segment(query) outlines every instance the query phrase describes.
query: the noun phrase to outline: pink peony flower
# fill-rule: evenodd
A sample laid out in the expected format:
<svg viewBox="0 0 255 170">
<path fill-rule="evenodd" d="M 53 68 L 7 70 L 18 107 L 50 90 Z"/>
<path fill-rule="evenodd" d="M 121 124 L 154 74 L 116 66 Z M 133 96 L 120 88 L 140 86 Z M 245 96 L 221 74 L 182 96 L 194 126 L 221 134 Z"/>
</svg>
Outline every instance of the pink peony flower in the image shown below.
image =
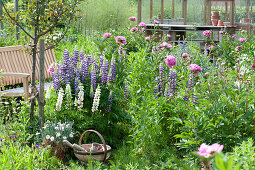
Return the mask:
<svg viewBox="0 0 255 170">
<path fill-rule="evenodd" d="M 117 36 L 115 39 L 117 44 L 118 43 L 123 45 L 127 44 L 126 39 L 125 37 L 121 36 Z"/>
<path fill-rule="evenodd" d="M 168 42 L 164 42 L 160 45 L 163 50 L 165 46 L 167 48 L 169 49 L 172 48 L 172 45 L 167 43 Z"/>
<path fill-rule="evenodd" d="M 242 49 L 242 47 L 240 46 L 238 46 L 234 49 L 237 51 L 241 51 Z"/>
<path fill-rule="evenodd" d="M 198 149 L 197 155 L 198 154 L 200 156 L 207 158 L 211 156 L 215 153 L 218 153 L 222 151 L 224 146 L 217 143 L 210 145 L 206 145 L 204 142 Z"/>
<path fill-rule="evenodd" d="M 187 67 L 192 70 L 194 72 L 194 76 L 197 76 L 199 73 L 200 72 L 202 71 L 201 67 L 195 64 L 191 64 L 191 65 Z"/>
<path fill-rule="evenodd" d="M 209 50 L 212 50 L 216 47 L 212 45 L 211 45 L 209 48 Z"/>
<path fill-rule="evenodd" d="M 148 36 L 149 37 L 145 37 L 146 40 L 149 41 L 152 39 Z"/>
<path fill-rule="evenodd" d="M 198 149 L 197 155 L 198 154 L 200 156 L 202 156 L 206 158 L 209 158 L 207 157 L 211 156 L 211 150 L 210 146 L 205 144 L 204 142 L 202 145 L 201 143 L 201 145 Z"/>
<path fill-rule="evenodd" d="M 159 21 L 155 20 L 154 21 L 155 24 L 159 24 Z"/>
<path fill-rule="evenodd" d="M 213 33 L 211 31 L 207 30 L 203 32 L 203 35 L 206 36 L 211 35 Z"/>
<path fill-rule="evenodd" d="M 164 61 L 167 63 L 170 68 L 174 68 L 172 67 L 175 66 L 177 62 L 176 63 L 176 58 L 173 56 L 167 56 L 167 57 Z"/>
<path fill-rule="evenodd" d="M 133 28 L 132 27 L 130 31 L 131 33 L 134 32 L 138 32 L 138 28 L 134 27 Z"/>
<path fill-rule="evenodd" d="M 143 22 L 141 22 L 140 24 L 139 22 L 139 27 L 145 28 L 146 26 L 147 25 Z"/>
<path fill-rule="evenodd" d="M 171 35 L 169 34 L 167 34 L 167 38 L 170 39 L 171 37 Z"/>
<path fill-rule="evenodd" d="M 244 38 L 239 38 L 239 42 L 243 43 L 243 41 L 244 43 L 246 39 Z"/>
<path fill-rule="evenodd" d="M 54 68 L 53 64 L 51 64 L 48 70 L 48 72 L 53 73 L 54 72 Z"/>
<path fill-rule="evenodd" d="M 252 65 L 252 69 L 255 69 L 255 65 Z"/>
<path fill-rule="evenodd" d="M 108 37 L 107 38 L 111 37 L 111 33 L 106 33 L 102 36 L 104 37 Z"/>
<path fill-rule="evenodd" d="M 133 16 L 128 18 L 130 19 L 128 20 L 133 21 L 137 21 L 136 17 Z"/>
<path fill-rule="evenodd" d="M 224 146 L 217 143 L 215 143 L 210 146 L 211 152 L 212 153 L 216 152 L 217 153 L 221 152 L 223 150 Z"/>
</svg>

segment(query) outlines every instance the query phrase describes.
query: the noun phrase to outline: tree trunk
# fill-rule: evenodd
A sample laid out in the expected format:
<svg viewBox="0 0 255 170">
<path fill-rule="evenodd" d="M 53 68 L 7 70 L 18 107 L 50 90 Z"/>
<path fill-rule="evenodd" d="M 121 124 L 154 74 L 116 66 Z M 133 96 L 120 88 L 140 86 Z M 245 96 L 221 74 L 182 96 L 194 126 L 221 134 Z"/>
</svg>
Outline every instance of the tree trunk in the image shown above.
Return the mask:
<svg viewBox="0 0 255 170">
<path fill-rule="evenodd" d="M 45 48 L 44 47 L 44 39 L 40 39 L 39 44 L 39 51 L 40 49 L 39 55 L 40 53 L 39 58 L 39 98 L 38 102 L 39 108 L 39 124 L 40 128 L 42 128 L 44 124 L 44 107 L 45 103 L 44 96 L 44 78 L 45 80 L 44 73 L 44 58 L 45 60 L 44 52 Z"/>
<path fill-rule="evenodd" d="M 36 60 L 36 55 L 37 49 L 38 39 L 35 38 L 34 41 L 34 45 L 32 47 L 32 70 L 31 85 L 31 106 L 30 117 L 31 121 L 34 117 L 35 99 L 35 98 L 38 93 L 38 91 L 35 85 L 35 76 Z"/>
</svg>

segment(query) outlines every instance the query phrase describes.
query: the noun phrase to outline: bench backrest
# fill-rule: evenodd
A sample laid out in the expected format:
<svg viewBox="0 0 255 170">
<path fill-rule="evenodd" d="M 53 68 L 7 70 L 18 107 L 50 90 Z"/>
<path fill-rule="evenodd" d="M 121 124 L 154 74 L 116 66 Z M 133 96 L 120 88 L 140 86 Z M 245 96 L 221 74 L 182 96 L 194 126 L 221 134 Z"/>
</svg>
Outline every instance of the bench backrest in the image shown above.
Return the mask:
<svg viewBox="0 0 255 170">
<path fill-rule="evenodd" d="M 32 57 L 28 52 L 30 51 L 23 46 L 20 45 L 18 46 L 0 47 L 0 70 L 1 68 L 3 72 L 26 73 L 32 75 Z M 44 70 L 45 78 L 51 78 L 51 74 L 47 71 L 49 67 L 52 63 L 56 62 L 55 54 L 53 49 L 49 49 L 45 51 L 45 66 Z M 7 85 L 12 85 L 20 83 L 22 83 L 22 78 L 14 77 L 4 77 L 2 82 L 4 86 Z M 35 79 L 39 81 L 39 53 L 37 53 Z M 31 75 L 28 80 L 31 81 Z"/>
</svg>

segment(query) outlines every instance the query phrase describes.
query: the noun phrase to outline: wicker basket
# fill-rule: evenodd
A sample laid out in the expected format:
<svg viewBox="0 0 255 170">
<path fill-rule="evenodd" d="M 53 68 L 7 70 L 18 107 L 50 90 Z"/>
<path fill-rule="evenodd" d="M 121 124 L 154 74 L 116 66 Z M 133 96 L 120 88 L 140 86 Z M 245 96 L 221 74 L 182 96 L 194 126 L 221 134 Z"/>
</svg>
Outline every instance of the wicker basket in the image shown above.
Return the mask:
<svg viewBox="0 0 255 170">
<path fill-rule="evenodd" d="M 91 154 L 91 160 L 95 160 L 99 161 L 104 162 L 110 157 L 111 147 L 108 145 L 106 145 L 105 141 L 101 134 L 98 132 L 94 130 L 87 130 L 85 131 L 84 131 L 80 138 L 79 143 L 79 145 L 87 150 L 89 150 L 91 148 L 92 144 L 81 144 L 82 140 L 84 136 L 87 132 L 93 132 L 97 134 L 100 138 L 103 143 L 104 144 L 100 144 L 104 149 L 104 151 L 96 152 L 87 152 L 76 150 L 74 148 L 74 153 L 77 158 L 82 161 L 86 163 L 87 163 Z"/>
</svg>

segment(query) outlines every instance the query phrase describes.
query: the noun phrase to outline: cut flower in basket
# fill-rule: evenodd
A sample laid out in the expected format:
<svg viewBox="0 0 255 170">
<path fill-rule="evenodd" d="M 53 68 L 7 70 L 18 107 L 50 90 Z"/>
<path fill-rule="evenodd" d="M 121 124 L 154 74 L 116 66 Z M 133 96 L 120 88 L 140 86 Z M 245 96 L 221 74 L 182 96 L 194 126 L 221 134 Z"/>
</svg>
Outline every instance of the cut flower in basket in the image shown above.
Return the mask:
<svg viewBox="0 0 255 170">
<path fill-rule="evenodd" d="M 73 123 L 74 122 L 64 122 L 66 123 L 56 122 L 58 123 L 47 121 L 45 124 L 44 128 L 43 126 L 43 130 L 41 133 L 42 140 L 45 145 L 48 145 L 55 146 L 60 144 L 61 145 L 63 144 L 63 140 L 70 139 L 73 137 L 72 127 Z"/>
</svg>

